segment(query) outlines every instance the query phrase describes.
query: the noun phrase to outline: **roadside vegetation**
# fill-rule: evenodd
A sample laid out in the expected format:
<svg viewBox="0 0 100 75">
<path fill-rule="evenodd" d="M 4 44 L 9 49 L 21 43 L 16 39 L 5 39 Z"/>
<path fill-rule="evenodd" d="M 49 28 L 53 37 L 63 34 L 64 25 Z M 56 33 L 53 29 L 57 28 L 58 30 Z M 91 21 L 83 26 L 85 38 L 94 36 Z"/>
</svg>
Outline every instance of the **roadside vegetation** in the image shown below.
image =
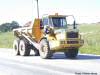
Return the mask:
<svg viewBox="0 0 100 75">
<path fill-rule="evenodd" d="M 80 32 L 82 35 L 83 40 L 84 38 L 84 46 L 80 48 L 80 53 L 92 54 L 96 54 L 99 55 L 100 53 L 100 23 L 96 24 L 83 24 L 79 25 Z M 12 31 L 8 32 L 10 31 L 6 32 L 0 32 L 0 48 L 12 48 L 13 41 L 14 39 L 13 32 Z"/>
<path fill-rule="evenodd" d="M 0 27 L 0 48 L 12 48 L 12 46 L 14 38 L 12 30 L 15 28 L 16 28 L 20 27 L 18 23 L 19 22 L 13 21 L 11 23 L 7 23 L 9 22 L 1 24 Z"/>
<path fill-rule="evenodd" d="M 6 32 L 11 31 L 15 28 L 16 28 L 20 27 L 18 23 L 15 21 L 10 22 L 12 23 L 7 23 L 9 22 L 1 24 L 0 27 L 0 32 Z"/>
<path fill-rule="evenodd" d="M 13 33 L 14 32 L 0 32 L 0 48 L 12 48 L 14 38 Z"/>
<path fill-rule="evenodd" d="M 83 40 L 84 38 L 84 46 L 80 48 L 80 52 L 82 53 L 95 54 L 99 55 L 100 53 L 100 23 L 96 23 L 98 24 L 83 24 L 79 26 L 80 32 L 82 35 Z"/>
</svg>

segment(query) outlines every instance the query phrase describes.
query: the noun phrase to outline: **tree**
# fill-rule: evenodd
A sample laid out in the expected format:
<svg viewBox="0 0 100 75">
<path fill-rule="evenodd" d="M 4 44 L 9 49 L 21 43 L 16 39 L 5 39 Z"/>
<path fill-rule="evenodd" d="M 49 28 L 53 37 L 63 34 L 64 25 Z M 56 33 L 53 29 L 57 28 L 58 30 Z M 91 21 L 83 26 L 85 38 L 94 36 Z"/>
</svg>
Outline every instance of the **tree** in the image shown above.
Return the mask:
<svg viewBox="0 0 100 75">
<path fill-rule="evenodd" d="M 4 23 L 0 25 L 0 32 L 4 32 L 11 31 L 14 29 L 19 27 L 19 26 L 18 22 L 14 21 L 10 22 L 12 23 Z"/>
<path fill-rule="evenodd" d="M 12 22 L 10 25 L 11 29 L 12 30 L 16 28 L 20 27 L 18 23 L 19 22 L 13 21 Z"/>
</svg>

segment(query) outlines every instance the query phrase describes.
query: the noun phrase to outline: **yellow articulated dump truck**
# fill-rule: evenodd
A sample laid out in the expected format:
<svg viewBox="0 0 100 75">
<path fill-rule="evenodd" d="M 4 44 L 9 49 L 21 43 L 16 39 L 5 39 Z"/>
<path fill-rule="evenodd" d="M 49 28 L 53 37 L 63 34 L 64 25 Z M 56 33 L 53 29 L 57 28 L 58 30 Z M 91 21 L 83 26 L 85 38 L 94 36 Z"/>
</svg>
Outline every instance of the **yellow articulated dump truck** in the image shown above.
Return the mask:
<svg viewBox="0 0 100 75">
<path fill-rule="evenodd" d="M 77 29 L 77 25 L 76 25 L 74 16 L 72 15 L 60 15 L 56 13 L 55 15 L 47 15 L 43 16 L 40 20 L 39 18 L 34 20 L 34 22 L 32 26 L 29 26 L 27 25 L 23 27 L 16 29 L 12 30 L 14 31 L 14 36 L 15 34 L 16 38 L 14 41 L 13 47 L 14 47 L 16 55 L 17 55 L 29 56 L 30 55 L 30 51 L 33 50 L 36 56 L 39 55 L 43 58 L 46 59 L 51 58 L 55 52 L 64 52 L 65 56 L 67 56 L 69 58 L 75 58 L 77 56 L 79 48 L 83 45 L 83 39 L 82 41 L 81 37 L 79 33 L 79 30 Z M 73 18 L 69 21 L 69 24 L 68 23 L 68 17 L 69 17 Z M 71 20 L 72 22 L 71 24 L 70 22 Z M 27 24 L 29 24 L 28 22 Z"/>
</svg>

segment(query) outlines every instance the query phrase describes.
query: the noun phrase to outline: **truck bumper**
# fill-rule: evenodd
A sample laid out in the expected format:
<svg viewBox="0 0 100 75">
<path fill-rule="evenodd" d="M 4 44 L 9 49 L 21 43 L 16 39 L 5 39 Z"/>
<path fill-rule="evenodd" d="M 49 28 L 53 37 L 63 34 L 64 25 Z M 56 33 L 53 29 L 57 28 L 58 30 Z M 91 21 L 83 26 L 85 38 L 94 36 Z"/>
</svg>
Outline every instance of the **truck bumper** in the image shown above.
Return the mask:
<svg viewBox="0 0 100 75">
<path fill-rule="evenodd" d="M 64 50 L 74 48 L 78 48 L 82 46 L 83 46 L 84 42 L 83 40 L 79 39 L 69 39 L 65 41 L 64 40 L 60 41 L 55 41 L 54 43 L 54 41 L 50 43 L 50 46 L 51 50 L 58 51 L 66 51 Z"/>
</svg>

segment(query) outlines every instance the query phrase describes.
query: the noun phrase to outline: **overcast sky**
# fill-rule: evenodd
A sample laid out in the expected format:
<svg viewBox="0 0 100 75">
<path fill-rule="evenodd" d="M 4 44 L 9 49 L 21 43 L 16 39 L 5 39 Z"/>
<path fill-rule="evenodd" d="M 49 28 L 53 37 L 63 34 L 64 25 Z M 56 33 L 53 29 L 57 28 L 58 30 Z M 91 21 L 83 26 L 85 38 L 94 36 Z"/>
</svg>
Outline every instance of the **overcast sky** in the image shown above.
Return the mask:
<svg viewBox="0 0 100 75">
<path fill-rule="evenodd" d="M 76 20 L 78 23 L 89 22 L 87 23 L 96 22 L 100 21 L 100 0 L 39 0 L 40 13 L 40 17 L 42 17 L 43 14 L 53 14 L 58 12 L 59 14 L 70 15 L 70 14 L 75 16 L 76 18 Z M 0 24 L 6 22 L 11 22 L 13 20 L 17 21 L 21 24 L 23 24 L 31 20 L 34 20 L 35 17 L 37 17 L 36 10 L 36 0 L 0 0 Z"/>
</svg>

